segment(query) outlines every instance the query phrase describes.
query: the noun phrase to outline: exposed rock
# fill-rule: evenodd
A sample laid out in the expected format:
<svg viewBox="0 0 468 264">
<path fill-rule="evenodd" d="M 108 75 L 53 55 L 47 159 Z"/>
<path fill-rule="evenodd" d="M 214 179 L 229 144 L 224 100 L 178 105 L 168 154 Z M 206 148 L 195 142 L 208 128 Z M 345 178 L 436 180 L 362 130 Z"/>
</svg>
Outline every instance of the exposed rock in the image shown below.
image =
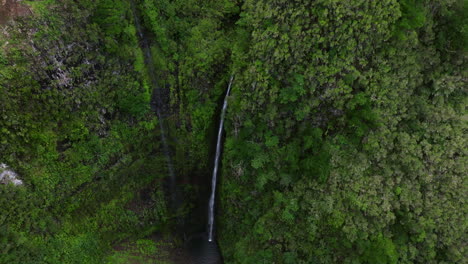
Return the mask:
<svg viewBox="0 0 468 264">
<path fill-rule="evenodd" d="M 14 171 L 10 170 L 6 164 L 0 163 L 0 184 L 10 184 L 10 183 L 16 186 L 24 184 L 23 183 L 23 181 L 19 179 L 18 180 L 18 176 Z"/>
<path fill-rule="evenodd" d="M 23 1 L 19 0 L 0 0 L 0 25 L 7 23 L 10 20 L 15 17 L 22 16 L 26 16 L 32 14 L 32 13 L 29 7 L 21 3 Z"/>
</svg>

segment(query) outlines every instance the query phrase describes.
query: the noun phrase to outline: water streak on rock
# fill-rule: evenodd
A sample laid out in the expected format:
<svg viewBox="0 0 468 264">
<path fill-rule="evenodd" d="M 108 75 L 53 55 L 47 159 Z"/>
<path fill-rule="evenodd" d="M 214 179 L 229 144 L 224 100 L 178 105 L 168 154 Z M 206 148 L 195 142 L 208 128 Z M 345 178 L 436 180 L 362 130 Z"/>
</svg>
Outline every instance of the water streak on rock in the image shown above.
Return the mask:
<svg viewBox="0 0 468 264">
<path fill-rule="evenodd" d="M 158 125 L 159 123 L 161 141 L 166 160 L 169 177 L 169 188 L 171 193 L 172 205 L 174 206 L 176 202 L 175 178 L 175 174 L 170 151 L 166 136 L 166 132 L 163 121 L 164 121 L 161 111 L 162 106 L 161 89 L 158 85 L 157 80 L 152 53 L 147 39 L 142 29 L 137 12 L 134 1 L 130 1 L 134 17 L 134 21 L 137 32 L 140 39 L 140 43 L 144 53 L 145 64 L 147 67 L 148 74 L 150 78 L 153 89 L 153 94 L 154 104 L 152 108 L 155 112 L 158 118 Z"/>
</svg>

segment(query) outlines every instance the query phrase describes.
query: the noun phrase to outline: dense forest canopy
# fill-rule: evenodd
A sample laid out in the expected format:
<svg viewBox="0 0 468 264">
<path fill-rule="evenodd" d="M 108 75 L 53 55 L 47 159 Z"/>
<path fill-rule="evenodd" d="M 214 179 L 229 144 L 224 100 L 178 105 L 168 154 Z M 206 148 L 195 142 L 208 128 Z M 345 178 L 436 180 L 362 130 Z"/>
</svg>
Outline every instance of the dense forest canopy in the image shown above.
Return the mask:
<svg viewBox="0 0 468 264">
<path fill-rule="evenodd" d="M 467 258 L 467 120 L 468 1 L 464 0 L 208 0 L 45 0 L 22 2 L 23 16 L 0 20 L 0 164 L 7 164 L 23 184 L 0 183 L 0 263 L 188 263 L 181 257 L 184 239 L 179 227 L 195 221 L 196 203 L 206 190 L 203 180 L 211 174 L 213 145 L 220 108 L 231 75 L 234 79 L 225 124 L 224 148 L 218 195 L 217 238 L 225 263 L 465 263 Z M 173 207 L 167 185 L 168 169 L 161 136 L 161 122 L 166 129 L 182 204 Z M 157 88 L 162 97 L 160 118 L 151 110 L 153 90 Z M 11 0 L 0 1 L 0 14 L 14 14 Z M 149 51 L 145 52 L 142 34 Z"/>
</svg>

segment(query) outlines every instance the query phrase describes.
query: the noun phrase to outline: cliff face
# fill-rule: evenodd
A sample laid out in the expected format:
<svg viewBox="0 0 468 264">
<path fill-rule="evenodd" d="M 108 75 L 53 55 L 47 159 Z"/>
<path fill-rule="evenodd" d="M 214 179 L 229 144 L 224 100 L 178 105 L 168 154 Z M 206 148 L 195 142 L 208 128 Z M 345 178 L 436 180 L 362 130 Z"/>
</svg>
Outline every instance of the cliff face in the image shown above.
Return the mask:
<svg viewBox="0 0 468 264">
<path fill-rule="evenodd" d="M 25 16 L 31 14 L 31 10 L 27 6 L 22 4 L 21 1 L 15 0 L 0 0 L 0 25 L 4 24 L 14 17 L 23 16 Z"/>
</svg>

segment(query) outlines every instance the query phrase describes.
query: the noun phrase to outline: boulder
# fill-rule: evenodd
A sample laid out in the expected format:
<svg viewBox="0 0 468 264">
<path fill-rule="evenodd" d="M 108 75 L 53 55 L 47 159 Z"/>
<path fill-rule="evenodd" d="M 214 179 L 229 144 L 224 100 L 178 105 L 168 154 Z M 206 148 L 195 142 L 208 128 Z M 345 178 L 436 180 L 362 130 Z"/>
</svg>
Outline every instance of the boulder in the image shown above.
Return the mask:
<svg viewBox="0 0 468 264">
<path fill-rule="evenodd" d="M 6 164 L 0 163 L 0 184 L 12 184 L 16 186 L 24 184 L 23 183 L 23 181 L 19 179 L 17 174 L 15 172 L 8 168 L 8 167 Z"/>
</svg>

